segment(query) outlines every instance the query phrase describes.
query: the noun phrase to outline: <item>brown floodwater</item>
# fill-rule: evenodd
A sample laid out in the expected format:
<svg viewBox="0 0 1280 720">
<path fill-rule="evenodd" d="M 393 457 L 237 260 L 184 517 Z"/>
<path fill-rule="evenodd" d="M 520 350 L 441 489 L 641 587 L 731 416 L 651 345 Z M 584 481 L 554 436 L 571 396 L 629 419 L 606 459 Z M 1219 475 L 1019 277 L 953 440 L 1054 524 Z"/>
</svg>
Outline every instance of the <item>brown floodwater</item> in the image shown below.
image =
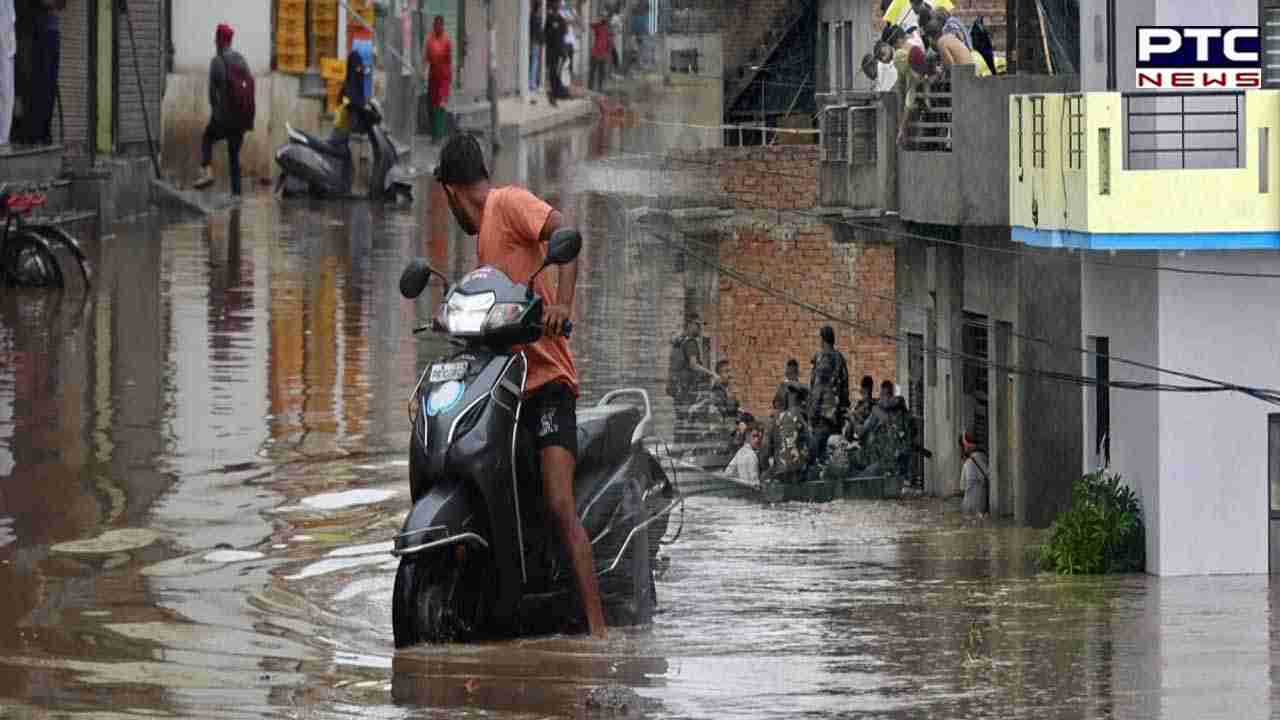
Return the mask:
<svg viewBox="0 0 1280 720">
<path fill-rule="evenodd" d="M 455 274 L 469 268 L 475 254 L 430 186 L 422 183 L 412 209 L 248 197 L 242 208 L 201 220 L 126 224 L 90 244 L 98 276 L 88 299 L 3 289 L 0 298 L 0 717 L 399 718 L 405 717 L 530 718 L 597 716 L 584 702 L 595 687 L 630 688 L 633 716 L 688 718 L 852 717 L 1247 718 L 1272 716 L 1277 684 L 1274 594 L 1266 577 L 1064 579 L 1036 572 L 1032 557 L 1044 534 L 1000 523 L 964 521 L 954 500 L 850 501 L 765 507 L 704 477 L 681 477 L 691 496 L 658 589 L 661 612 L 650 627 L 617 630 L 605 643 L 560 637 L 393 651 L 389 603 L 395 564 L 386 550 L 408 507 L 406 401 L 420 368 L 444 350 L 439 338 L 412 335 L 439 295 L 408 304 L 396 292 L 399 270 L 416 254 Z M 525 141 L 497 169 L 503 179 L 520 178 L 559 205 L 587 236 L 575 339 L 587 403 L 612 387 L 641 385 L 656 395 L 665 432 L 671 419 L 653 370 L 665 355 L 670 295 L 696 295 L 714 284 L 663 246 L 628 234 L 624 210 L 663 178 L 600 161 L 608 133 L 586 126 Z"/>
</svg>

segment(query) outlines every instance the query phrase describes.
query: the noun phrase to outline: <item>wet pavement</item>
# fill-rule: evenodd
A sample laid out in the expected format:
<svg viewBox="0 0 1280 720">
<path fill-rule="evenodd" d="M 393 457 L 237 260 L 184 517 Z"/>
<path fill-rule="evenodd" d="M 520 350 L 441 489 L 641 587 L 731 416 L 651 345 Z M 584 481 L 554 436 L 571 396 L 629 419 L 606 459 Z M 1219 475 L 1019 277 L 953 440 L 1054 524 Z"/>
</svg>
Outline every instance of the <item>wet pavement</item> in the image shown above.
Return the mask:
<svg viewBox="0 0 1280 720">
<path fill-rule="evenodd" d="M 936 500 L 762 506 L 699 477 L 681 478 L 687 488 L 707 491 L 690 499 L 658 589 L 661 613 L 651 627 L 620 630 L 602 644 L 567 636 L 393 652 L 389 606 L 395 563 L 386 550 L 407 509 L 407 399 L 419 368 L 444 350 L 438 337 L 414 337 L 410 328 L 429 317 L 439 290 L 414 306 L 395 292 L 400 269 L 417 254 L 458 275 L 475 260 L 471 243 L 457 232 L 440 196 L 422 183 L 412 209 L 249 197 L 241 209 L 196 222 L 123 226 L 92 246 L 98 279 L 88 300 L 6 290 L 0 298 L 0 717 L 465 717 L 514 718 L 638 716 L 692 718 L 850 717 L 1239 718 L 1270 717 L 1276 693 L 1274 597 L 1266 577 L 1159 579 L 1143 576 L 1067 579 L 1036 573 L 1032 559 L 1042 533 L 1001 524 L 965 522 L 952 504 Z M 619 176 L 598 160 L 611 144 L 599 127 L 583 127 L 529 139 L 497 165 L 499 178 L 521 178 L 562 208 L 587 236 L 575 340 L 587 403 L 618 385 L 642 385 L 661 400 L 652 358 L 664 357 L 671 293 L 698 293 L 707 284 L 658 246 L 627 235 L 618 202 L 598 195 L 611 178 L 628 189 L 661 180 Z"/>
</svg>

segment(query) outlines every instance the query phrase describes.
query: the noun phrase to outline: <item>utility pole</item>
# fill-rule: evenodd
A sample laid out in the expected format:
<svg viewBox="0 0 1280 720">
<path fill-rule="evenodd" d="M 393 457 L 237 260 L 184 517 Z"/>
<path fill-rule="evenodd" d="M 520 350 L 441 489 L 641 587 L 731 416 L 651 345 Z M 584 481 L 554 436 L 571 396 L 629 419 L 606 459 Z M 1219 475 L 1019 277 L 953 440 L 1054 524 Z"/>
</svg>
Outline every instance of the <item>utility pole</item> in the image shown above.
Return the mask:
<svg viewBox="0 0 1280 720">
<path fill-rule="evenodd" d="M 496 30 L 494 8 L 495 0 L 486 0 L 486 16 L 488 32 L 488 98 L 490 105 L 490 125 L 492 150 L 495 155 L 499 147 L 499 115 L 496 74 L 497 70 L 496 35 Z"/>
</svg>

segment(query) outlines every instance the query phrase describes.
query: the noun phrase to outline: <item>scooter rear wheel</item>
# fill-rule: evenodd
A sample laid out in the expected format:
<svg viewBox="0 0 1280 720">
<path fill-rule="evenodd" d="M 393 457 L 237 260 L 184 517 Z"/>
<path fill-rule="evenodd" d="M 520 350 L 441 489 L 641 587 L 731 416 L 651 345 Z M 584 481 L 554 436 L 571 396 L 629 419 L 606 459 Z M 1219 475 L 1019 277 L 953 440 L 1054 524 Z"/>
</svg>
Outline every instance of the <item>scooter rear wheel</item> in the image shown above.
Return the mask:
<svg viewBox="0 0 1280 720">
<path fill-rule="evenodd" d="M 460 563 L 453 547 L 440 551 L 401 558 L 395 581 L 392 612 L 395 647 L 401 648 L 423 643 L 437 644 L 470 640 L 480 632 L 485 617 L 486 599 L 483 583 L 486 562 L 480 557 L 481 552 L 470 548 L 472 557 Z"/>
</svg>

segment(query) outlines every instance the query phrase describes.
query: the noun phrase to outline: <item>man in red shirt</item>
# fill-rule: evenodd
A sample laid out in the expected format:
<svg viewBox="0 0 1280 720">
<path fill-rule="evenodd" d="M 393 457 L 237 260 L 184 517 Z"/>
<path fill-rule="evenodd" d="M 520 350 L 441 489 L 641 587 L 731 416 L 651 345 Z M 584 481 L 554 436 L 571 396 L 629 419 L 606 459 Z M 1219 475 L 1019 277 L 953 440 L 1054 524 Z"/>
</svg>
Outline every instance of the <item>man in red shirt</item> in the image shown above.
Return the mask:
<svg viewBox="0 0 1280 720">
<path fill-rule="evenodd" d="M 606 631 L 591 545 L 577 515 L 573 491 L 577 449 L 576 401 L 580 389 L 573 357 L 562 329 L 572 313 L 578 269 L 576 261 L 559 267 L 557 287 L 552 287 L 548 271 L 534 279 L 533 290 L 544 299 L 544 336 L 523 348 L 529 366 L 520 422 L 531 430 L 540 456 L 545 497 L 550 515 L 569 554 L 591 635 L 604 638 Z M 561 213 L 523 188 L 512 186 L 496 188 L 491 184 L 479 142 L 472 135 L 455 135 L 444 145 L 437 174 L 457 223 L 467 234 L 477 236 L 478 265 L 497 268 L 516 283 L 525 284 L 542 265 L 551 234 L 562 225 Z"/>
<path fill-rule="evenodd" d="M 589 89 L 598 92 L 603 92 L 604 83 L 611 56 L 611 36 L 608 17 L 602 10 L 591 26 L 592 32 L 592 43 L 589 80 Z"/>
</svg>

